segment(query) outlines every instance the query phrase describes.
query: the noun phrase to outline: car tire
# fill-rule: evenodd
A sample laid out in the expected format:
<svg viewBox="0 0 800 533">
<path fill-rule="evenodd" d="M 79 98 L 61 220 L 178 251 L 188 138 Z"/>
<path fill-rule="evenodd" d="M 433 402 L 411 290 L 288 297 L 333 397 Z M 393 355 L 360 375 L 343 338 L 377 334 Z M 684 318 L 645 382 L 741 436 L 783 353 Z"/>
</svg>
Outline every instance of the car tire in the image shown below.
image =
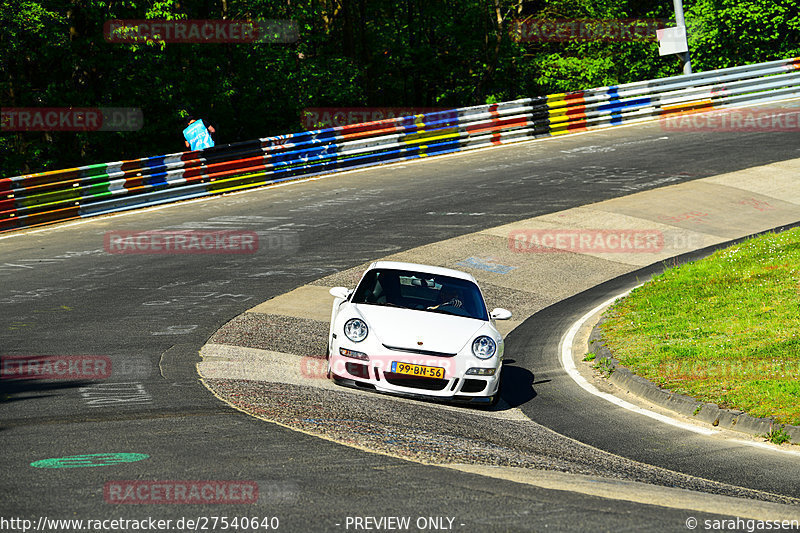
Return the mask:
<svg viewBox="0 0 800 533">
<path fill-rule="evenodd" d="M 332 376 L 330 361 L 330 345 L 328 344 L 326 348 L 326 359 L 327 363 L 326 378 L 330 380 Z"/>
<path fill-rule="evenodd" d="M 492 397 L 489 403 L 484 407 L 489 408 L 493 408 L 497 406 L 499 402 L 501 396 L 502 380 L 502 375 L 501 373 L 500 381 L 497 388 L 496 393 Z"/>
<path fill-rule="evenodd" d="M 497 406 L 499 402 L 500 396 L 500 394 L 499 389 L 498 391 L 492 398 L 488 405 L 488 407 L 492 408 Z"/>
</svg>

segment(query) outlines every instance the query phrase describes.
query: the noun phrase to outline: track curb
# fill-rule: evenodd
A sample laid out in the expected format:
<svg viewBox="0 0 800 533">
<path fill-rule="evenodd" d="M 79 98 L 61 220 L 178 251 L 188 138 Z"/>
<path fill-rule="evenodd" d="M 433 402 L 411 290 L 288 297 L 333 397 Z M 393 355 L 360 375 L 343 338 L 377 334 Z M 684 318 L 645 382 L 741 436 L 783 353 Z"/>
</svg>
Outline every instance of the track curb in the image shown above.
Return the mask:
<svg viewBox="0 0 800 533">
<path fill-rule="evenodd" d="M 605 318 L 601 318 L 592 328 L 586 351 L 596 353 L 596 362 L 611 370 L 606 379 L 616 387 L 666 409 L 673 411 L 688 418 L 709 424 L 713 426 L 760 437 L 764 437 L 780 427 L 788 434 L 793 444 L 800 444 L 800 426 L 779 423 L 771 418 L 760 418 L 754 417 L 741 410 L 722 408 L 717 404 L 703 402 L 689 396 L 669 391 L 644 378 L 633 373 L 615 358 L 612 350 L 605 344 L 600 327 Z"/>
</svg>

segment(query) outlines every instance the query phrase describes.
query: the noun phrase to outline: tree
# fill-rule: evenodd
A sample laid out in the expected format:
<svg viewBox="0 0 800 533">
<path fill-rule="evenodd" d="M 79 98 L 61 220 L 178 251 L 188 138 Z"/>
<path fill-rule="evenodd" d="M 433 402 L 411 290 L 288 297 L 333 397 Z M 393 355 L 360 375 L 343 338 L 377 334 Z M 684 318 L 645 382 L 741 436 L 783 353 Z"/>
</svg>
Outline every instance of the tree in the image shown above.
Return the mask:
<svg viewBox="0 0 800 533">
<path fill-rule="evenodd" d="M 793 0 L 696 0 L 686 9 L 686 23 L 693 66 L 698 70 L 709 70 L 800 56 L 800 6 Z"/>
<path fill-rule="evenodd" d="M 673 16 L 671 3 L 636 0 L 246 0 L 215 2 L 202 0 L 24 0 L 18 4 L 0 3 L 0 68 L 0 92 L 3 107 L 129 107 L 142 109 L 145 127 L 136 132 L 1 132 L 2 176 L 182 151 L 183 117 L 190 112 L 215 122 L 219 144 L 298 131 L 303 108 L 329 106 L 458 107 L 610 85 L 680 74 L 679 62 L 671 57 L 658 57 L 656 40 L 581 39 L 522 42 L 511 37 L 515 22 L 521 19 L 660 20 L 668 25 Z M 686 15 L 695 70 L 711 69 L 800 55 L 798 7 L 790 0 L 687 0 Z M 184 44 L 153 40 L 125 44 L 110 42 L 103 36 L 104 23 L 112 19 L 292 19 L 300 30 L 300 41 L 288 44 L 248 43 Z"/>
</svg>

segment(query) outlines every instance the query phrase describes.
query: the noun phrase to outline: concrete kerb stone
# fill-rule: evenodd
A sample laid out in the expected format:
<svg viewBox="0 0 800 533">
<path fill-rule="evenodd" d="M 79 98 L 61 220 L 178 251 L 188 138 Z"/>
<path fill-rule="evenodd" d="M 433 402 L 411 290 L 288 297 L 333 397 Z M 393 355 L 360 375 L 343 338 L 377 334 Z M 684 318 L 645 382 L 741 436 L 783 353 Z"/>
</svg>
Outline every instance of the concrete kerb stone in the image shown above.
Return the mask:
<svg viewBox="0 0 800 533">
<path fill-rule="evenodd" d="M 777 423 L 774 419 L 753 417 L 742 411 L 720 408 L 717 404 L 701 402 L 694 398 L 662 389 L 654 383 L 631 372 L 626 367 L 622 366 L 604 342 L 600 328 L 604 320 L 602 316 L 592 329 L 586 351 L 595 353 L 596 364 L 603 369 L 607 369 L 607 378 L 609 382 L 620 389 L 684 416 L 718 427 L 760 437 L 765 437 L 775 430 L 782 428 L 790 438 L 790 442 L 800 444 L 800 426 Z"/>
<path fill-rule="evenodd" d="M 621 389 L 685 416 L 694 417 L 703 404 L 693 398 L 662 389 L 650 381 L 631 372 L 614 358 L 612 352 L 605 344 L 599 327 L 605 319 L 601 318 L 599 322 L 593 327 L 589 340 L 589 349 L 595 353 L 597 362 L 609 369 L 608 381 Z M 603 359 L 607 363 L 600 363 Z"/>
<path fill-rule="evenodd" d="M 720 413 L 722 410 L 717 404 L 709 403 L 705 403 L 700 406 L 700 408 L 694 416 L 698 419 L 714 426 L 718 426 L 719 424 Z"/>
<path fill-rule="evenodd" d="M 736 430 L 739 431 L 756 435 L 766 435 L 770 433 L 774 427 L 778 427 L 782 426 L 771 419 L 753 417 L 745 413 L 743 413 L 737 416 Z"/>
</svg>

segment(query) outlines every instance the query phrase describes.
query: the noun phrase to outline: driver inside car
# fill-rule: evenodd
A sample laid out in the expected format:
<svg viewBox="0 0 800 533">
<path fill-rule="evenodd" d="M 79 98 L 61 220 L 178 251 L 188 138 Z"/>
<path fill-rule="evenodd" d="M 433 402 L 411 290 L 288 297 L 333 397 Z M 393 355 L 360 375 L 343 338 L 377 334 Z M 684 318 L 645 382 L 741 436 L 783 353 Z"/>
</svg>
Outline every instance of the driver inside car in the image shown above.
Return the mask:
<svg viewBox="0 0 800 533">
<path fill-rule="evenodd" d="M 433 310 L 448 306 L 459 308 L 463 307 L 463 303 L 459 296 L 460 296 L 458 290 L 453 288 L 442 288 L 440 295 L 440 303 L 435 306 L 429 306 L 427 310 Z"/>
</svg>

